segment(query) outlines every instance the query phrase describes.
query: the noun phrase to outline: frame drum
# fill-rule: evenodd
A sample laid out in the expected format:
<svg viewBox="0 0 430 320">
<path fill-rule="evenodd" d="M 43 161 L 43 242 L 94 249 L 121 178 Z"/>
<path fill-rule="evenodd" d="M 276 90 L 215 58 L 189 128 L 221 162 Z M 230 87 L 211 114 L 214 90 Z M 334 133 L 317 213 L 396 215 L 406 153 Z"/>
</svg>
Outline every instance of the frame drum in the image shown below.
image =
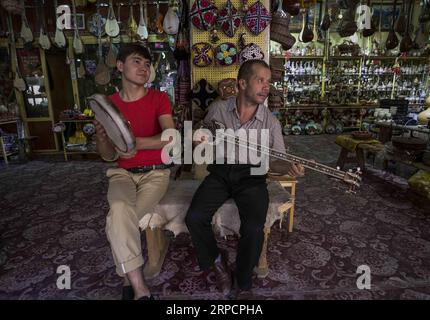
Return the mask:
<svg viewBox="0 0 430 320">
<path fill-rule="evenodd" d="M 108 97 L 102 94 L 94 94 L 87 98 L 88 103 L 95 115 L 95 119 L 102 124 L 108 136 L 117 149 L 123 153 L 129 153 L 135 150 L 136 145 L 136 141 L 128 122 L 120 111 Z"/>
</svg>

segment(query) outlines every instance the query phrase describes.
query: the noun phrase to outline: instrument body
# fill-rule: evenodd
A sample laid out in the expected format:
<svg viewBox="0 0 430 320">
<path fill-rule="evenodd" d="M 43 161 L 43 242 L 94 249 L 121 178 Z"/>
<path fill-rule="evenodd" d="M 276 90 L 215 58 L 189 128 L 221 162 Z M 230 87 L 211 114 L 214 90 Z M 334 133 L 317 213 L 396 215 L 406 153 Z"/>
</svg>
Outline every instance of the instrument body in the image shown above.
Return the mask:
<svg viewBox="0 0 430 320">
<path fill-rule="evenodd" d="M 133 153 L 136 147 L 136 140 L 132 132 L 130 125 L 121 112 L 109 98 L 102 94 L 94 94 L 87 98 L 89 106 L 93 111 L 95 115 L 95 119 L 102 124 L 108 136 L 116 148 L 123 153 Z"/>
</svg>

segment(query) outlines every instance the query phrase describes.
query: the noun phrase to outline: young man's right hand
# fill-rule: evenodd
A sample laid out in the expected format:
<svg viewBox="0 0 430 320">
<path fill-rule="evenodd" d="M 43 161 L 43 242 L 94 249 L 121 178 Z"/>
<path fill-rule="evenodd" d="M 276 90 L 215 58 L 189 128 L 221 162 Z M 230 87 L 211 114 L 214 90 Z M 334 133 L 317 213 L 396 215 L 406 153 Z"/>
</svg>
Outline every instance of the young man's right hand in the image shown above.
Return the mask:
<svg viewBox="0 0 430 320">
<path fill-rule="evenodd" d="M 96 136 L 99 142 L 104 143 L 109 142 L 110 139 L 109 138 L 104 127 L 103 127 L 101 123 L 96 120 L 93 120 L 93 124 L 95 125 L 96 131 Z"/>
</svg>

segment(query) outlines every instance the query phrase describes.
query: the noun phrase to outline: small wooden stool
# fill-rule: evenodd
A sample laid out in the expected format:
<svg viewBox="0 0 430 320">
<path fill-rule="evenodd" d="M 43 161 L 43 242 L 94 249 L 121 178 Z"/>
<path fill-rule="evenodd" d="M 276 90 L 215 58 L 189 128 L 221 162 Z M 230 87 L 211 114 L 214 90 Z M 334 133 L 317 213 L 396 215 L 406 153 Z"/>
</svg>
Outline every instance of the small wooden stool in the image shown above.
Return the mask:
<svg viewBox="0 0 430 320">
<path fill-rule="evenodd" d="M 339 167 L 342 171 L 343 169 L 345 164 L 348 163 L 357 163 L 361 170 L 365 170 L 365 163 L 363 151 L 361 148 L 357 147 L 355 151 L 355 155 L 355 156 L 350 157 L 348 153 L 354 153 L 354 151 L 349 150 L 344 147 L 342 147 L 339 157 L 337 161 L 337 167 Z"/>
<path fill-rule="evenodd" d="M 358 167 L 363 171 L 365 170 L 365 158 L 364 151 L 369 152 L 374 154 L 382 151 L 384 147 L 382 143 L 378 142 L 379 143 L 367 143 L 364 141 L 355 146 L 355 150 L 352 151 L 342 144 L 337 141 L 335 142 L 341 147 L 341 151 L 338 158 L 337 162 L 337 166 L 342 170 L 343 170 L 345 163 L 357 163 Z M 348 138 L 348 136 L 343 136 L 343 143 L 347 140 L 352 142 L 353 141 L 352 137 Z M 349 156 L 350 153 L 353 153 L 353 157 Z"/>
</svg>

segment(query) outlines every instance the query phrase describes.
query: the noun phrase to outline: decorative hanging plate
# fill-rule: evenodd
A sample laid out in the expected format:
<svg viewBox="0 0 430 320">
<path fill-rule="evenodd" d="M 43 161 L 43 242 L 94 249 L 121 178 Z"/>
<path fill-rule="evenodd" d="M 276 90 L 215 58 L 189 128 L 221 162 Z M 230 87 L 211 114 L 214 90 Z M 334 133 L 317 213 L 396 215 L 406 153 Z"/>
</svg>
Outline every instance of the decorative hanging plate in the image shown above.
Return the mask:
<svg viewBox="0 0 430 320">
<path fill-rule="evenodd" d="M 205 67 L 213 63 L 214 55 L 214 53 L 211 44 L 204 42 L 199 42 L 201 43 L 197 43 L 192 46 L 192 61 L 195 66 L 201 67 Z"/>
<path fill-rule="evenodd" d="M 100 36 L 104 36 L 106 33 L 105 29 L 106 19 L 99 14 L 95 13 L 88 18 L 87 23 L 87 30 L 93 35 L 97 37 L 98 37 L 100 33 Z M 98 21 L 99 17 L 101 19 L 100 22 L 100 27 L 99 29 Z"/>
<path fill-rule="evenodd" d="M 212 29 L 216 22 L 217 16 L 217 8 L 211 0 L 195 0 L 191 8 L 190 17 L 191 21 L 195 27 L 201 30 L 205 30 L 206 31 Z"/>
<path fill-rule="evenodd" d="M 236 31 L 240 25 L 242 19 L 241 15 L 234 6 L 230 0 L 228 0 L 224 8 L 218 12 L 217 22 L 218 28 L 222 30 L 228 37 L 233 37 Z"/>
<path fill-rule="evenodd" d="M 241 52 L 239 58 L 239 63 L 241 64 L 248 60 L 263 60 L 264 58 L 264 54 L 262 50 L 259 46 L 254 43 L 250 43 L 245 46 Z"/>
<path fill-rule="evenodd" d="M 247 12 L 245 18 L 245 23 L 249 31 L 255 35 L 260 34 L 270 23 L 271 19 L 271 15 L 269 12 L 260 1 L 258 1 L 252 5 Z"/>
<path fill-rule="evenodd" d="M 216 47 L 215 52 L 215 57 L 218 64 L 222 66 L 228 66 L 233 64 L 236 63 L 237 59 L 237 50 L 236 46 L 232 43 L 223 43 Z"/>
</svg>

